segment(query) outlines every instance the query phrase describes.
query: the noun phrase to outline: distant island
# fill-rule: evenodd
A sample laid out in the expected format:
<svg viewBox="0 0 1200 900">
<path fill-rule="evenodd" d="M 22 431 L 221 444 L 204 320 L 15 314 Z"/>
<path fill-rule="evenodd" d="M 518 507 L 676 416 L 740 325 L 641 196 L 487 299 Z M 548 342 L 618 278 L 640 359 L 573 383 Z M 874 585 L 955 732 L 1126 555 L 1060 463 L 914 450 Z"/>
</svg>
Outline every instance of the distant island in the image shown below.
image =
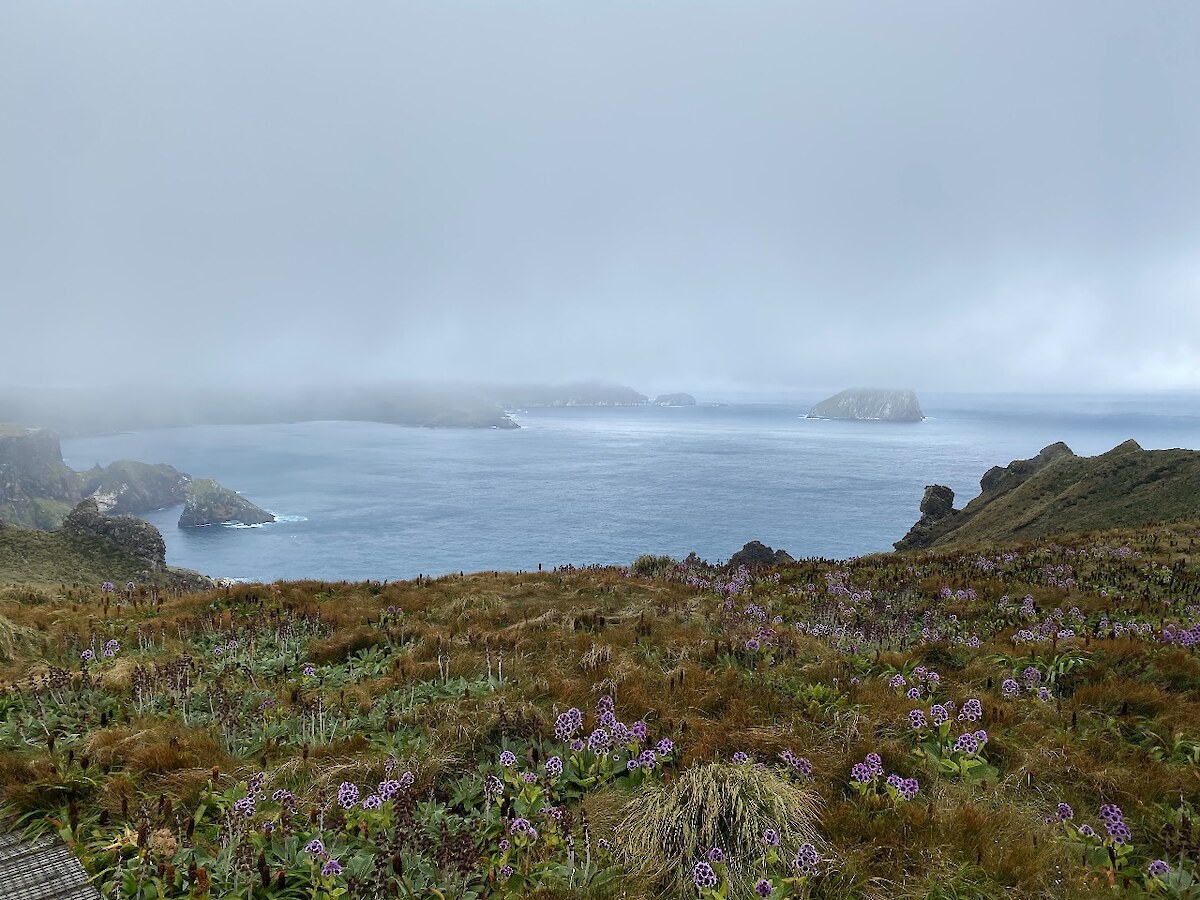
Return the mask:
<svg viewBox="0 0 1200 900">
<path fill-rule="evenodd" d="M 843 391 L 813 406 L 807 415 L 808 418 L 829 419 L 842 419 L 866 421 L 914 422 L 923 420 L 924 416 L 914 390 L 856 388 Z"/>
<path fill-rule="evenodd" d="M 184 503 L 185 509 L 179 523 L 181 527 L 228 523 L 259 524 L 274 521 L 274 516 L 214 481 L 194 478 L 168 465 L 121 460 L 80 473 L 65 465 L 58 436 L 46 429 L 0 423 L 0 522 L 46 530 L 61 528 L 82 499 L 95 505 L 96 514 L 138 514 Z"/>
<path fill-rule="evenodd" d="M 662 394 L 656 397 L 653 402 L 656 406 L 675 407 L 696 406 L 696 400 L 694 396 L 686 393 L 671 393 L 669 394 Z"/>
</svg>

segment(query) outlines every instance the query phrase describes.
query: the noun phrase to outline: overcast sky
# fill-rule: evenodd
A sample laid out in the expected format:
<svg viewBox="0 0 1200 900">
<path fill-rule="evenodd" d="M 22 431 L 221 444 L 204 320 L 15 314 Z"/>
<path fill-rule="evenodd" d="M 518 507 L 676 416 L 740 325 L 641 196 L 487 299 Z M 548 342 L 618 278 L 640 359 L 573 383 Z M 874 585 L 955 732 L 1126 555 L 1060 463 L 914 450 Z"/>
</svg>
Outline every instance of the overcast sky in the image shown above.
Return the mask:
<svg viewBox="0 0 1200 900">
<path fill-rule="evenodd" d="M 147 377 L 185 380 L 415 377 L 502 380 L 604 377 L 648 390 L 883 385 L 938 389 L 1200 389 L 1200 2 L 1171 2 L 897 2 L 636 0 L 513 2 L 63 2 L 6 0 L 0 7 L 0 383 L 52 384 Z"/>
</svg>

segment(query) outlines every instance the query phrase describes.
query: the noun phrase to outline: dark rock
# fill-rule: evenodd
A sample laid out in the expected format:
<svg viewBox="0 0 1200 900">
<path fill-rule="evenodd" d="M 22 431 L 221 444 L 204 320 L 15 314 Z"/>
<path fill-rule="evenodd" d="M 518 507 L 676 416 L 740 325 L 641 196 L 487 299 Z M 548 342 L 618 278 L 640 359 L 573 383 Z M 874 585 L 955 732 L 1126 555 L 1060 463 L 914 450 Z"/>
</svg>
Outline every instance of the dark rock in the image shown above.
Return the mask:
<svg viewBox="0 0 1200 900">
<path fill-rule="evenodd" d="M 142 561 L 152 570 L 165 568 L 165 543 L 161 534 L 154 526 L 131 516 L 106 516 L 101 512 L 95 499 L 90 497 L 80 502 L 62 523 L 62 530 L 67 533 L 99 537 L 112 541 L 121 549 Z"/>
<path fill-rule="evenodd" d="M 1044 448 L 1034 457 L 1023 460 L 1013 460 L 1007 467 L 994 466 L 985 473 L 980 482 L 981 492 L 985 494 L 993 494 L 1006 492 L 1016 487 L 1058 458 L 1075 455 L 1064 442 L 1057 442 Z M 1122 445 L 1109 453 L 1114 453 L 1126 445 Z M 1136 449 L 1141 450 L 1134 441 L 1125 443 L 1133 443 Z"/>
<path fill-rule="evenodd" d="M 947 485 L 926 485 L 920 505 L 921 517 L 903 538 L 892 545 L 898 551 L 921 549 L 931 546 L 946 526 L 958 513 L 953 507 L 954 493 Z"/>
<path fill-rule="evenodd" d="M 264 510 L 227 488 L 210 479 L 195 479 L 188 486 L 186 505 L 179 520 L 179 527 L 193 527 L 214 524 L 228 524 L 232 523 L 250 525 L 270 523 L 275 521 L 274 515 Z"/>
<path fill-rule="evenodd" d="M 777 566 L 795 562 L 793 558 L 785 551 L 781 549 L 777 551 L 758 541 L 750 541 L 744 545 L 742 549 L 731 557 L 728 564 L 729 568 L 736 568 L 743 565 L 750 569 Z"/>
<path fill-rule="evenodd" d="M 954 491 L 948 487 L 936 484 L 927 486 L 919 507 L 922 517 L 935 521 L 945 517 L 954 511 Z"/>
</svg>

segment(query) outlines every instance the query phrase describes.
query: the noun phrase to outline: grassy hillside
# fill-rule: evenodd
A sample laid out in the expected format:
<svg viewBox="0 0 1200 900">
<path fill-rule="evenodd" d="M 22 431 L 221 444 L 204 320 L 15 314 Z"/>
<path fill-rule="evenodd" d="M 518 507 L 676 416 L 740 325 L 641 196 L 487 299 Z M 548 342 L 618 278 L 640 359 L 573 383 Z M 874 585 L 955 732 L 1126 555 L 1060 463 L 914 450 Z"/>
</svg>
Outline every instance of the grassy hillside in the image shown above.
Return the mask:
<svg viewBox="0 0 1200 900">
<path fill-rule="evenodd" d="M 102 537 L 65 531 L 51 532 L 0 525 L 0 585 L 27 584 L 84 584 L 97 586 L 106 581 L 123 584 L 131 580 L 139 583 L 172 584 L 188 577 L 176 570 L 148 573 L 145 561 L 123 550 L 115 543 Z"/>
<path fill-rule="evenodd" d="M 1129 440 L 1103 455 L 1083 458 L 1066 451 L 1040 466 L 1025 467 L 1035 460 L 1014 462 L 1008 469 L 997 469 L 984 478 L 985 490 L 967 506 L 933 526 L 933 547 L 986 546 L 1038 537 L 1069 530 L 1077 532 L 1200 518 L 1200 453 L 1189 450 L 1146 450 Z"/>
<path fill-rule="evenodd" d="M 1006 549 L 803 563 L 757 574 L 663 565 L 574 571 L 477 575 L 398 583 L 248 585 L 151 602 L 90 591 L 0 597 L 0 617 L 43 644 L 18 643 L 12 660 L 0 663 L 0 796 L 12 825 L 60 831 L 110 896 L 173 897 L 989 897 L 1194 896 L 1200 798 L 1200 571 L 1195 562 L 1197 523 L 1031 542 Z"/>
</svg>

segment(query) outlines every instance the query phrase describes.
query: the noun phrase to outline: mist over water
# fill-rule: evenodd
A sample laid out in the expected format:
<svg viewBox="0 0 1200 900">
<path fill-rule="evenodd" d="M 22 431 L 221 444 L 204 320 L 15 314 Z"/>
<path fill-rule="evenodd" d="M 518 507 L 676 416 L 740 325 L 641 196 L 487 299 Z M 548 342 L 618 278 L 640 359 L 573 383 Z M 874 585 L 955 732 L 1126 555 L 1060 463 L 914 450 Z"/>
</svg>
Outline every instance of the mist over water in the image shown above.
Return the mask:
<svg viewBox="0 0 1200 900">
<path fill-rule="evenodd" d="M 1148 449 L 1200 446 L 1200 398 L 1188 394 L 1117 398 L 936 395 L 921 398 L 928 418 L 916 424 L 863 423 L 803 419 L 815 396 L 771 397 L 767 403 L 730 396 L 728 404 L 680 408 L 638 407 L 534 409 L 516 411 L 520 431 L 410 428 L 361 422 L 189 427 L 63 441 L 66 462 L 76 469 L 125 457 L 171 464 L 194 475 L 214 477 L 286 520 L 257 528 L 177 529 L 178 508 L 147 515 L 167 539 L 168 562 L 214 576 L 253 579 L 392 579 L 462 570 L 534 569 L 539 564 L 627 564 L 643 552 L 725 559 L 752 538 L 801 556 L 847 557 L 890 549 L 916 519 L 923 487 L 936 482 L 953 487 L 959 507 L 978 494 L 978 480 L 989 467 L 1032 455 L 1049 443 L 1063 439 L 1079 454 L 1094 455 L 1132 437 Z"/>
</svg>

